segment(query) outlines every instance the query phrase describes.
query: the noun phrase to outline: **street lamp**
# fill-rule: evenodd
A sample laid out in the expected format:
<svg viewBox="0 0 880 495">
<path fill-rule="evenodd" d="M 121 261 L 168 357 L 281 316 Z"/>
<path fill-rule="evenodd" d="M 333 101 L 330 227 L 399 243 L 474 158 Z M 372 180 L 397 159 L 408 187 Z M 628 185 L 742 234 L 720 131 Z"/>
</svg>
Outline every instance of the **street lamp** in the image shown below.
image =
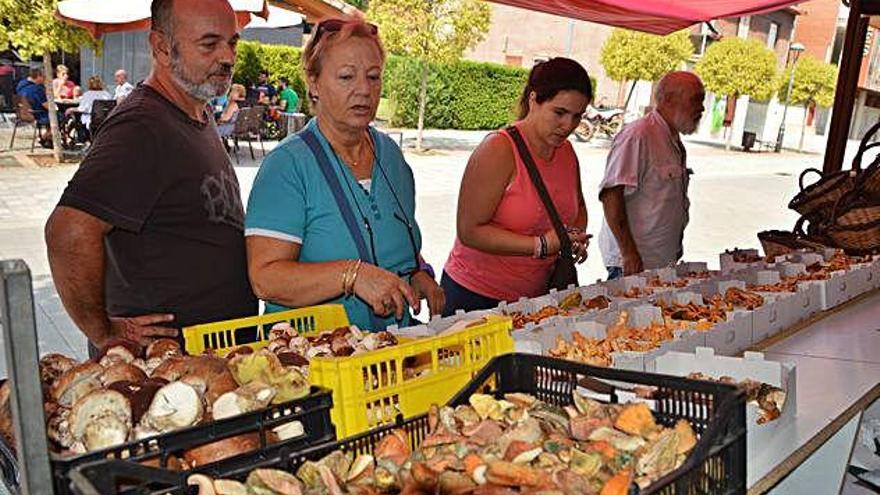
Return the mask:
<svg viewBox="0 0 880 495">
<path fill-rule="evenodd" d="M 796 67 L 799 56 L 805 49 L 804 45 L 799 43 L 792 43 L 789 48 L 789 53 L 792 60 L 792 64 L 782 119 L 779 129 L 775 149 L 776 153 L 781 153 L 785 130 L 785 123 L 793 85 Z"/>
</svg>

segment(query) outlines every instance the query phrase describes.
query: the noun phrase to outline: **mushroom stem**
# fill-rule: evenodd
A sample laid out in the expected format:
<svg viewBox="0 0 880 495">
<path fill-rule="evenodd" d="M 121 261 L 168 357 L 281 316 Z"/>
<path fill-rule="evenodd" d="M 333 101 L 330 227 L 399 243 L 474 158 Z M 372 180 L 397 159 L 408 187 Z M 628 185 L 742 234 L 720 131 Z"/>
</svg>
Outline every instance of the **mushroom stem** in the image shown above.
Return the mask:
<svg viewBox="0 0 880 495">
<path fill-rule="evenodd" d="M 187 477 L 187 484 L 191 486 L 195 485 L 198 486 L 198 495 L 216 495 L 216 493 L 212 479 L 206 475 L 202 474 L 195 474 Z"/>
</svg>

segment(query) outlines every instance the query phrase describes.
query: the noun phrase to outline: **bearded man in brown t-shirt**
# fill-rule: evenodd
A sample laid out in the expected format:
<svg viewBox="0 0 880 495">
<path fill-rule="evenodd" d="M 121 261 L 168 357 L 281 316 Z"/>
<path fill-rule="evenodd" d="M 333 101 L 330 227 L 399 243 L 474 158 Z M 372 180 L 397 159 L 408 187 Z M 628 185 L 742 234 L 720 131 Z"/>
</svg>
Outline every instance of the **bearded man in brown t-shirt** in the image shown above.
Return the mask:
<svg viewBox="0 0 880 495">
<path fill-rule="evenodd" d="M 257 302 L 248 281 L 243 233 L 244 216 L 237 178 L 206 107 L 207 100 L 226 93 L 230 85 L 238 38 L 236 17 L 227 0 L 153 0 L 150 39 L 153 61 L 152 73 L 109 116 L 45 226 L 50 268 L 65 308 L 92 345 L 100 348 L 112 338 L 125 338 L 145 345 L 157 337 L 176 336 L 184 326 L 257 314 Z"/>
</svg>

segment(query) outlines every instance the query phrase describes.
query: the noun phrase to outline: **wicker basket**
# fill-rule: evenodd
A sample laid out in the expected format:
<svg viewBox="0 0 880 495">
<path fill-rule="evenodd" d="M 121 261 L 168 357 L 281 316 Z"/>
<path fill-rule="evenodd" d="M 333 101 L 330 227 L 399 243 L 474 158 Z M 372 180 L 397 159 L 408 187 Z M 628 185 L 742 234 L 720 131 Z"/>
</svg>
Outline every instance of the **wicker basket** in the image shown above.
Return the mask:
<svg viewBox="0 0 880 495">
<path fill-rule="evenodd" d="M 880 202 L 880 154 L 876 157 L 868 167 L 862 169 L 862 162 L 867 151 L 880 146 L 880 142 L 873 142 L 880 129 L 880 121 L 866 132 L 853 159 L 851 170 L 834 172 L 826 174 L 815 168 L 804 169 L 799 178 L 800 192 L 790 201 L 789 207 L 807 218 L 815 231 L 817 226 L 825 227 L 835 221 L 835 217 L 832 213 L 836 205 L 846 196 L 855 192 L 868 198 Z M 811 173 L 819 174 L 820 179 L 809 186 L 804 187 L 804 178 Z"/>
<path fill-rule="evenodd" d="M 844 249 L 848 254 L 855 255 L 873 254 L 880 251 L 880 202 L 873 198 L 869 194 L 855 191 L 840 200 L 833 209 L 832 220 L 823 230 L 834 246 Z"/>
<path fill-rule="evenodd" d="M 828 243 L 827 240 L 818 235 L 808 235 L 803 232 L 803 223 L 808 219 L 802 216 L 798 221 L 792 231 L 771 230 L 758 233 L 758 238 L 762 245 L 766 257 L 771 259 L 780 256 L 802 249 L 819 250 L 826 248 Z"/>
<path fill-rule="evenodd" d="M 809 240 L 793 232 L 776 230 L 771 230 L 758 233 L 758 237 L 767 258 L 773 258 L 787 254 L 801 249 L 820 250 L 827 247 L 825 244 Z"/>
</svg>

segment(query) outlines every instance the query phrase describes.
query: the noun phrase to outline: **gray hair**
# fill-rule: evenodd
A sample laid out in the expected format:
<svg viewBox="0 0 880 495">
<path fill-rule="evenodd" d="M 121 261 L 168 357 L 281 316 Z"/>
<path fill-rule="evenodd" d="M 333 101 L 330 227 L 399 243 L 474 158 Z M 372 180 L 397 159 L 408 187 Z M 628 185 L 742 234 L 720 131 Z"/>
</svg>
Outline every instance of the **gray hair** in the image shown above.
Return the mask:
<svg viewBox="0 0 880 495">
<path fill-rule="evenodd" d="M 151 30 L 161 32 L 170 37 L 173 37 L 173 17 L 172 13 L 173 5 L 173 0 L 152 0 L 151 5 Z"/>
<path fill-rule="evenodd" d="M 658 103 L 663 102 L 680 95 L 683 91 L 697 87 L 702 87 L 702 82 L 696 74 L 686 71 L 674 71 L 668 73 L 658 82 L 655 94 L 655 98 Z"/>
</svg>

